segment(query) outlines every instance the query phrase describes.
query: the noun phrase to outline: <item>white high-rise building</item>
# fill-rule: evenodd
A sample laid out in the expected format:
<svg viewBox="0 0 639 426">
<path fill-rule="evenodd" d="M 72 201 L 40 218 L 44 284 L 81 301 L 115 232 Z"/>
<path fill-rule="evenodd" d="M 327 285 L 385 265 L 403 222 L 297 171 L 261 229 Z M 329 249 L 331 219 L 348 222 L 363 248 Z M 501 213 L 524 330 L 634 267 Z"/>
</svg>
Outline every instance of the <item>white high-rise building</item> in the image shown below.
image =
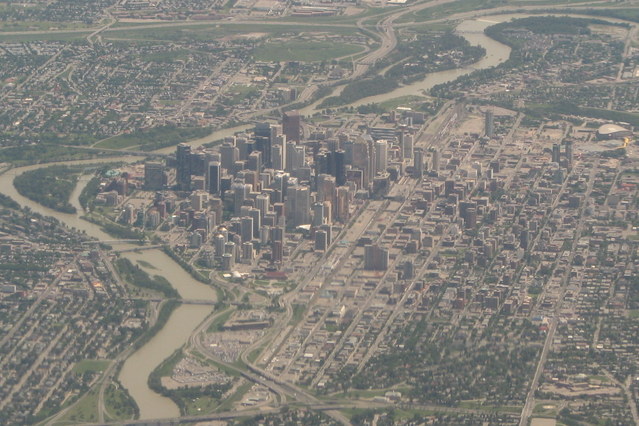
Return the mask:
<svg viewBox="0 0 639 426">
<path fill-rule="evenodd" d="M 375 142 L 375 173 L 385 173 L 388 166 L 388 141 L 384 140 L 379 140 Z"/>
<path fill-rule="evenodd" d="M 289 223 L 295 227 L 302 225 L 311 224 L 310 209 L 311 209 L 310 198 L 310 189 L 306 186 L 293 186 L 288 188 L 286 204 L 286 211 L 287 223 Z"/>
</svg>

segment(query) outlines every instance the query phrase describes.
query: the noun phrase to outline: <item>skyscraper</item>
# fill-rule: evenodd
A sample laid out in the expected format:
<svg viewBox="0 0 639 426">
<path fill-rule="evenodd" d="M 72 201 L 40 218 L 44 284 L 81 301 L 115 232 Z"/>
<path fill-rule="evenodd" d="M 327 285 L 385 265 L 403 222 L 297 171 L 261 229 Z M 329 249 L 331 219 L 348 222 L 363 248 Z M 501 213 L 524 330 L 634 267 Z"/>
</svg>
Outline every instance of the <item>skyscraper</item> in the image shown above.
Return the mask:
<svg viewBox="0 0 639 426">
<path fill-rule="evenodd" d="M 432 170 L 437 171 L 439 170 L 440 164 L 440 152 L 438 151 L 433 151 L 432 156 Z"/>
<path fill-rule="evenodd" d="M 415 176 L 419 179 L 423 178 L 424 172 L 424 152 L 422 148 L 417 148 L 415 149 L 414 150 L 414 158 L 413 156 L 414 162 Z"/>
<path fill-rule="evenodd" d="M 558 164 L 560 163 L 560 146 L 558 143 L 554 143 L 552 147 L 552 162 L 554 162 Z"/>
<path fill-rule="evenodd" d="M 219 162 L 210 162 L 208 166 L 207 181 L 208 192 L 211 194 L 219 194 L 220 190 L 221 166 Z"/>
<path fill-rule="evenodd" d="M 388 166 L 388 141 L 384 140 L 379 140 L 375 142 L 375 173 L 385 173 Z"/>
<path fill-rule="evenodd" d="M 166 180 L 164 170 L 164 165 L 159 162 L 146 162 L 144 166 L 144 185 L 145 189 L 150 190 L 160 190 L 165 186 Z"/>
<path fill-rule="evenodd" d="M 346 223 L 350 217 L 350 194 L 347 186 L 341 186 L 337 188 L 336 203 L 336 210 L 335 218 L 342 223 Z"/>
<path fill-rule="evenodd" d="M 257 123 L 254 129 L 255 143 L 255 149 L 262 153 L 262 163 L 268 168 L 272 167 L 271 160 L 271 148 L 274 142 L 278 132 L 276 127 L 270 125 L 272 124 L 264 122 L 266 123 Z"/>
<path fill-rule="evenodd" d="M 492 109 L 488 109 L 485 113 L 485 135 L 490 138 L 492 138 L 494 134 L 494 114 Z"/>
<path fill-rule="evenodd" d="M 319 202 L 328 201 L 333 202 L 336 186 L 336 181 L 334 177 L 327 174 L 320 174 L 317 178 L 316 182 L 317 190 L 317 199 Z"/>
<path fill-rule="evenodd" d="M 407 134 L 403 136 L 403 158 L 406 159 L 411 159 L 413 158 L 414 146 L 414 138 L 411 134 Z"/>
<path fill-rule="evenodd" d="M 253 232 L 254 231 L 253 226 L 253 218 L 251 217 L 242 217 L 241 220 L 241 234 L 242 240 L 243 242 L 247 242 L 252 240 L 254 235 Z"/>
<path fill-rule="evenodd" d="M 294 227 L 311 223 L 310 216 L 310 189 L 306 186 L 294 186 L 289 188 L 288 188 L 286 204 L 286 210 L 287 222 L 291 224 Z"/>
<path fill-rule="evenodd" d="M 389 252 L 388 250 L 375 245 L 366 245 L 365 247 L 364 262 L 365 260 L 364 270 L 384 270 L 388 269 L 389 259 Z"/>
<path fill-rule="evenodd" d="M 272 164 L 271 165 L 273 169 L 278 170 L 284 170 L 286 167 L 286 152 L 285 145 L 273 145 L 271 149 L 271 160 Z"/>
<path fill-rule="evenodd" d="M 246 199 L 247 199 L 250 192 L 252 188 L 250 184 L 246 184 L 241 182 L 235 182 L 232 186 L 234 198 L 233 201 L 234 211 L 237 215 L 240 211 L 241 207 Z"/>
<path fill-rule="evenodd" d="M 221 161 L 221 166 L 228 171 L 232 171 L 234 166 L 235 162 L 239 160 L 239 151 L 237 147 L 232 145 L 229 143 L 225 143 L 220 147 Z"/>
<path fill-rule="evenodd" d="M 363 186 L 367 189 L 371 181 L 369 165 L 369 158 L 371 154 L 368 148 L 368 144 L 365 142 L 357 142 L 353 144 L 352 153 L 353 160 L 352 165 L 363 172 Z"/>
<path fill-rule="evenodd" d="M 334 163 L 334 167 L 331 168 L 334 169 L 334 174 L 337 186 L 343 186 L 346 182 L 346 154 L 344 150 L 337 150 L 332 153 L 333 154 L 331 159 Z"/>
<path fill-rule="evenodd" d="M 320 202 L 316 202 L 313 206 L 313 213 L 312 226 L 314 227 L 318 227 L 326 222 L 324 208 L 324 204 Z"/>
<path fill-rule="evenodd" d="M 187 191 L 190 190 L 191 180 L 191 147 L 186 144 L 180 144 L 177 146 L 176 157 L 176 182 L 179 190 Z"/>
<path fill-rule="evenodd" d="M 301 117 L 298 111 L 288 111 L 284 112 L 282 122 L 283 132 L 286 137 L 288 141 L 299 143 L 301 139 Z"/>
<path fill-rule="evenodd" d="M 565 151 L 567 164 L 567 168 L 570 169 L 573 167 L 574 161 L 573 144 L 572 140 L 567 140 L 565 144 Z"/>
</svg>

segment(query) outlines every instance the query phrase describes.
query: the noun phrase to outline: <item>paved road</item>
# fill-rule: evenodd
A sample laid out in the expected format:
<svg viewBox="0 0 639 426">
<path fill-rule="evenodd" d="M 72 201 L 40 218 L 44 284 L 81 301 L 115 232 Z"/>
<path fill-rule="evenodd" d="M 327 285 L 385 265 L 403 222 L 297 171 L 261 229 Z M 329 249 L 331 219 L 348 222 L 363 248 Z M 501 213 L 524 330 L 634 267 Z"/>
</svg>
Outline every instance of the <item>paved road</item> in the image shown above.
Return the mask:
<svg viewBox="0 0 639 426">
<path fill-rule="evenodd" d="M 519 426 L 526 426 L 534 408 L 535 402 L 535 393 L 539 385 L 539 381 L 546 362 L 548 353 L 553 343 L 554 337 L 559 321 L 559 316 L 567 288 L 570 281 L 570 275 L 577 245 L 584 227 L 585 221 L 585 214 L 586 202 L 581 208 L 579 221 L 577 225 L 573 239 L 572 249 L 568 258 L 566 270 L 562 279 L 562 289 L 554 310 L 554 314 L 551 320 L 548 328 L 548 332 L 536 370 L 522 411 Z M 589 200 L 593 187 L 596 173 L 598 169 L 596 166 L 591 168 L 587 189 L 584 195 L 584 200 Z M 559 202 L 569 180 L 569 176 L 566 176 L 562 188 L 558 193 L 553 204 L 553 211 Z"/>
</svg>

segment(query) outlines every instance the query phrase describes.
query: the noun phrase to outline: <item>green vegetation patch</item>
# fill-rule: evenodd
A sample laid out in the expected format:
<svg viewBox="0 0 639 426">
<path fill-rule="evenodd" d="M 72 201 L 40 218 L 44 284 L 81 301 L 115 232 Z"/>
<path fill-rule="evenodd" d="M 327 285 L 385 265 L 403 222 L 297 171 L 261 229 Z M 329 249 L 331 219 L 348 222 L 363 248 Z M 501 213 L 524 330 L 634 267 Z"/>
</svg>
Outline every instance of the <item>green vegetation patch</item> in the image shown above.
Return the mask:
<svg viewBox="0 0 639 426">
<path fill-rule="evenodd" d="M 180 298 L 179 294 L 163 276 L 156 275 L 152 278 L 143 270 L 138 265 L 133 265 L 131 261 L 125 258 L 116 260 L 115 265 L 121 277 L 130 284 L 158 292 L 169 298 Z"/>
<path fill-rule="evenodd" d="M 105 370 L 109 365 L 111 361 L 109 360 L 97 360 L 87 359 L 79 362 L 73 367 L 73 371 L 78 374 L 82 374 L 86 372 L 101 372 Z"/>
<path fill-rule="evenodd" d="M 0 194 L 0 206 L 7 208 L 14 209 L 20 209 L 20 205 L 14 200 L 10 197 L 3 194 Z"/>
<path fill-rule="evenodd" d="M 378 76 L 373 78 L 356 81 L 348 84 L 339 96 L 335 96 L 327 98 L 318 106 L 321 108 L 328 108 L 337 106 L 346 105 L 367 97 L 389 92 L 400 86 L 395 79 Z"/>
<path fill-rule="evenodd" d="M 20 34 L 4 34 L 0 33 L 0 41 L 5 42 L 22 42 L 47 41 L 55 41 L 70 42 L 83 40 L 93 32 L 89 30 L 88 31 L 68 32 L 61 31 L 59 32 L 26 33 Z"/>
<path fill-rule="evenodd" d="M 626 122 L 634 126 L 639 126 L 639 114 L 630 112 L 609 110 L 589 107 L 581 107 L 569 102 L 557 102 L 557 103 L 529 105 L 524 112 L 534 117 L 558 117 L 561 115 L 572 115 L 584 117 L 589 117 L 618 122 Z"/>
<path fill-rule="evenodd" d="M 329 24 L 309 27 L 303 24 L 270 24 L 266 23 L 244 24 L 239 24 L 227 22 L 204 22 L 195 24 L 191 23 L 183 25 L 168 24 L 167 26 L 140 26 L 133 28 L 129 26 L 116 27 L 103 32 L 102 36 L 106 39 L 123 40 L 129 42 L 138 40 L 195 41 L 208 41 L 221 37 L 253 33 L 264 33 L 278 36 L 305 33 L 326 33 L 344 35 L 351 35 L 360 32 L 356 27 L 340 26 L 333 26 Z"/>
<path fill-rule="evenodd" d="M 16 177 L 14 181 L 14 185 L 20 194 L 51 209 L 65 213 L 75 213 L 77 209 L 69 203 L 70 196 L 76 185 L 79 173 L 79 169 L 60 165 L 28 171 Z"/>
<path fill-rule="evenodd" d="M 258 87 L 251 85 L 244 85 L 238 84 L 231 87 L 226 94 L 230 96 L 229 98 L 223 99 L 221 103 L 226 106 L 232 106 L 237 105 L 247 100 L 259 98 L 261 91 Z"/>
<path fill-rule="evenodd" d="M 138 409 L 135 402 L 128 393 L 127 390 L 118 385 L 111 383 L 106 389 L 104 395 L 104 403 L 107 414 L 111 419 L 116 421 L 127 420 L 131 420 L 137 417 Z"/>
<path fill-rule="evenodd" d="M 60 419 L 59 423 L 63 424 L 67 422 L 80 423 L 95 423 L 98 419 L 98 411 L 97 413 L 99 395 L 98 390 L 95 388 L 91 390 L 83 397 Z"/>
<path fill-rule="evenodd" d="M 175 145 L 182 142 L 203 137 L 211 133 L 211 129 L 206 127 L 189 127 L 162 126 L 154 128 L 141 130 L 132 133 L 115 136 L 104 140 L 97 143 L 94 147 L 108 149 L 124 149 L 136 147 L 144 151 L 149 151 L 169 146 Z"/>
<path fill-rule="evenodd" d="M 591 15 L 595 16 L 608 17 L 635 22 L 639 22 L 639 9 L 621 8 L 600 8 L 598 9 L 572 9 L 564 11 L 565 12 L 569 11 L 570 13 Z"/>
<path fill-rule="evenodd" d="M 221 412 L 227 411 L 233 409 L 233 404 L 241 400 L 244 395 L 248 392 L 253 385 L 253 382 L 246 382 L 239 386 L 235 393 L 224 401 L 221 405 L 219 405 L 216 411 Z"/>
<path fill-rule="evenodd" d="M 90 213 L 81 217 L 88 221 L 99 225 L 104 232 L 118 239 L 122 239 L 139 240 L 139 244 L 143 244 L 145 237 L 144 233 L 131 228 L 130 227 L 113 222 L 102 216 L 92 213 Z"/>
<path fill-rule="evenodd" d="M 191 51 L 187 49 L 179 49 L 175 50 L 171 50 L 144 55 L 141 59 L 146 62 L 165 63 L 171 63 L 187 59 L 191 55 Z"/>
<path fill-rule="evenodd" d="M 306 309 L 306 306 L 301 304 L 294 304 L 293 307 L 293 314 L 289 324 L 294 325 L 300 322 L 303 318 L 304 313 Z"/>
<path fill-rule="evenodd" d="M 54 32 L 59 31 L 83 29 L 90 29 L 91 24 L 76 22 L 43 21 L 24 21 L 6 21 L 0 22 L 0 32 L 34 31 L 50 31 Z M 2 6 L 0 6 L 0 11 L 3 11 Z"/>
<path fill-rule="evenodd" d="M 213 332 L 217 332 L 221 331 L 223 326 L 228 320 L 235 310 L 235 309 L 231 308 L 227 308 L 226 310 L 219 313 L 209 326 L 207 330 L 209 333 Z"/>
<path fill-rule="evenodd" d="M 396 22 L 410 22 L 414 21 L 419 22 L 446 17 L 454 14 L 483 9 L 489 9 L 506 5 L 508 1 L 504 0 L 458 0 L 453 2 L 442 4 L 427 8 L 422 9 L 412 14 L 405 15 L 399 18 Z"/>
<path fill-rule="evenodd" d="M 107 156 L 111 154 L 105 152 L 60 146 L 45 144 L 15 147 L 11 147 L 0 149 L 0 162 L 6 162 L 21 166 L 46 162 L 61 161 L 88 159 Z"/>
<path fill-rule="evenodd" d="M 311 41 L 293 40 L 286 42 L 268 42 L 255 50 L 255 59 L 259 61 L 300 61 L 307 62 L 322 61 L 356 54 L 362 51 L 364 47 L 351 44 L 341 44 L 328 41 Z"/>
<path fill-rule="evenodd" d="M 93 176 L 87 184 L 82 190 L 79 199 L 80 205 L 86 210 L 89 206 L 90 201 L 92 201 L 98 193 L 99 187 L 101 180 L 97 176 Z"/>
</svg>

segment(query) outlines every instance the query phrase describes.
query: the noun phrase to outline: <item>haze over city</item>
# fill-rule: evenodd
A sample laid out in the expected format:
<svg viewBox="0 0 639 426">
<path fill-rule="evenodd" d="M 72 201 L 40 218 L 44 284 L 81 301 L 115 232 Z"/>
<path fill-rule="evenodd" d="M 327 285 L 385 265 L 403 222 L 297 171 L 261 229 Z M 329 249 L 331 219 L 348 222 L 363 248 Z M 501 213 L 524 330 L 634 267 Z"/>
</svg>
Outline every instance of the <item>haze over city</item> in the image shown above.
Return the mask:
<svg viewBox="0 0 639 426">
<path fill-rule="evenodd" d="M 267 425 L 639 425 L 639 146 L 634 132 L 639 126 L 639 3 L 635 0 L 368 0 L 352 1 L 226 0 L 0 0 L 0 425 L 138 424 Z"/>
</svg>

